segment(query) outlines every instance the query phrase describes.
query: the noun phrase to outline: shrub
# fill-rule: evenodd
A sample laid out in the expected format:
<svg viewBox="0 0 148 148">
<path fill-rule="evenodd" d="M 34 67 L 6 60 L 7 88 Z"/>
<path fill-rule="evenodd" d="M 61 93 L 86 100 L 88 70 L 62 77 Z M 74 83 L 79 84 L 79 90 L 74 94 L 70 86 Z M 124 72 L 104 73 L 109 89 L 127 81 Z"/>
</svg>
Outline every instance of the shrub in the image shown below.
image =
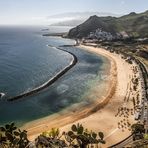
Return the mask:
<svg viewBox="0 0 148 148">
<path fill-rule="evenodd" d="M 61 148 L 65 147 L 74 148 L 85 148 L 89 145 L 98 145 L 100 143 L 105 144 L 105 143 L 104 139 L 103 141 L 104 135 L 102 132 L 96 133 L 91 131 L 90 133 L 87 129 L 83 129 L 85 128 L 80 124 L 76 124 L 78 125 L 72 125 L 71 130 L 67 132 L 63 132 L 60 136 L 58 129 L 53 129 L 49 132 L 43 132 L 40 136 L 39 135 L 35 141 L 37 147 L 56 147 Z"/>
<path fill-rule="evenodd" d="M 103 144 L 105 144 L 104 138 L 104 134 L 101 132 L 97 133 L 90 131 L 89 131 L 82 126 L 81 124 L 73 125 L 72 124 L 71 130 L 67 132 L 63 132 L 61 135 L 58 128 L 52 128 L 50 132 L 44 132 L 39 136 L 35 139 L 35 142 L 30 143 L 27 137 L 27 131 L 24 130 L 22 131 L 16 127 L 14 123 L 10 123 L 12 124 L 6 124 L 5 126 L 1 127 L 0 128 L 0 148 L 47 148 L 85 148 L 91 145 L 91 147 L 96 146 L 100 143 Z"/>
</svg>

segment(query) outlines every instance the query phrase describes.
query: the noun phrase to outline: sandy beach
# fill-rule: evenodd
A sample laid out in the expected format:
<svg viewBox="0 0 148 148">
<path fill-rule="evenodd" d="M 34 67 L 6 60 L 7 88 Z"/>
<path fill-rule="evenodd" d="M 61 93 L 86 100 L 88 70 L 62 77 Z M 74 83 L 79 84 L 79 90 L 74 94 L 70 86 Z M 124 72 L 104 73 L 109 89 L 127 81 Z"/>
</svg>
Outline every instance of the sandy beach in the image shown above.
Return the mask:
<svg viewBox="0 0 148 148">
<path fill-rule="evenodd" d="M 76 110 L 72 108 L 69 109 L 69 113 L 62 112 L 59 114 L 51 116 L 31 122 L 22 127 L 22 129 L 26 129 L 29 135 L 29 139 L 32 140 L 36 138 L 41 132 L 49 130 L 54 127 L 60 128 L 62 132 L 62 130 L 68 130 L 73 123 L 81 123 L 87 128 L 93 131 L 97 132 L 101 131 L 104 132 L 106 144 L 101 147 L 107 147 L 120 141 L 130 135 L 129 126 L 135 122 L 134 118 L 132 97 L 137 94 L 132 93 L 132 87 L 131 80 L 133 76 L 133 68 L 134 64 L 130 65 L 118 55 L 109 52 L 101 48 L 96 48 L 88 46 L 81 45 L 80 48 L 96 54 L 102 55 L 108 58 L 111 62 L 110 76 L 109 78 L 110 82 L 110 86 L 106 95 L 102 98 L 97 100 L 93 103 L 80 109 Z M 121 111 L 124 106 L 128 111 L 128 112 Z M 140 91 L 140 85 L 139 87 L 139 93 Z"/>
<path fill-rule="evenodd" d="M 96 54 L 101 54 L 105 56 L 114 60 L 116 64 L 117 80 L 116 90 L 115 93 L 107 105 L 103 108 L 92 114 L 86 118 L 80 120 L 74 123 L 80 123 L 84 125 L 84 126 L 93 131 L 103 131 L 105 135 L 106 144 L 101 146 L 105 148 L 114 144 L 122 140 L 128 136 L 129 136 L 131 132 L 126 128 L 119 128 L 118 123 L 121 121 L 125 122 L 124 121 L 123 117 L 117 116 L 118 111 L 122 106 L 126 106 L 127 108 L 132 109 L 133 107 L 133 103 L 131 99 L 129 99 L 128 103 L 126 100 L 125 102 L 125 97 L 130 90 L 129 84 L 133 75 L 132 66 L 126 62 L 118 55 L 109 52 L 103 49 L 86 46 L 80 46 L 83 48 L 88 51 L 98 53 Z M 134 118 L 134 114 L 128 116 L 127 120 L 128 123 L 132 124 L 135 122 Z M 63 130 L 67 130 L 69 129 L 71 125 L 68 125 L 62 128 Z"/>
</svg>

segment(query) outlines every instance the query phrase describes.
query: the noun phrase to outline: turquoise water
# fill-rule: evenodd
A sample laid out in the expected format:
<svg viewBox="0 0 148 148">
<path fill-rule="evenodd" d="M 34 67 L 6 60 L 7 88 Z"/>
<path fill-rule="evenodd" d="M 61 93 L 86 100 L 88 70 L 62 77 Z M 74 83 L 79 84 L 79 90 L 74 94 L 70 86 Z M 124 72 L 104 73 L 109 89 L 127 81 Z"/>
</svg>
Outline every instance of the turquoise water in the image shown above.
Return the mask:
<svg viewBox="0 0 148 148">
<path fill-rule="evenodd" d="M 63 39 L 58 37 L 43 37 L 42 34 L 43 34 L 42 27 L 12 27 L 0 27 L 0 91 L 6 94 L 0 101 L 0 125 L 4 124 L 8 122 L 16 122 L 19 126 L 29 121 L 41 118 L 60 111 L 73 104 L 81 102 L 87 99 L 85 92 L 90 91 L 90 81 L 96 80 L 99 75 L 106 75 L 106 68 L 109 62 L 106 58 L 90 53 L 78 48 L 74 47 L 64 47 L 63 49 L 71 52 L 76 55 L 78 59 L 78 63 L 71 69 L 53 84 L 47 88 L 35 94 L 13 102 L 7 102 L 7 98 L 15 96 L 21 93 L 26 92 L 43 84 L 70 63 L 73 58 L 68 53 L 46 46 L 49 45 L 57 47 L 63 45 L 72 45 L 75 43 L 74 40 L 67 39 Z M 50 28 L 49 32 L 63 32 L 69 28 Z M 100 78 L 100 83 L 103 82 Z"/>
</svg>

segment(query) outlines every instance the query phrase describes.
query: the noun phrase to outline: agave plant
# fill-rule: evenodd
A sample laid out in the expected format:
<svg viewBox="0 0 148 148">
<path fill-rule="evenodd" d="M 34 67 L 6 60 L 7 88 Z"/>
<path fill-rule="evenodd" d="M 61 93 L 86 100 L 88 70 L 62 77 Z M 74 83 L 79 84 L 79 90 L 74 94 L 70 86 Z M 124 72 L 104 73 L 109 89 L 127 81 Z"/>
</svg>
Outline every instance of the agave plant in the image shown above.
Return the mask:
<svg viewBox="0 0 148 148">
<path fill-rule="evenodd" d="M 62 134 L 60 137 L 59 131 L 60 130 L 56 128 L 52 128 L 51 131 L 47 132 L 44 132 L 39 136 L 35 139 L 35 144 L 37 148 L 45 148 L 43 147 L 52 148 L 62 148 L 67 147 L 67 145 L 65 141 L 61 139 Z"/>
</svg>

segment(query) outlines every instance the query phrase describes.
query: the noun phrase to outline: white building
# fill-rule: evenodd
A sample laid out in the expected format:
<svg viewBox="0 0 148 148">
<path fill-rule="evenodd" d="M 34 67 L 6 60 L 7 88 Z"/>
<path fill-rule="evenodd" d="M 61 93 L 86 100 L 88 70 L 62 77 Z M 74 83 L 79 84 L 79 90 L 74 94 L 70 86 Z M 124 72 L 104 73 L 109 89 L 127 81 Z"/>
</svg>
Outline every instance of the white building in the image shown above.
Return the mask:
<svg viewBox="0 0 148 148">
<path fill-rule="evenodd" d="M 103 31 L 103 30 L 99 28 L 94 32 L 90 32 L 89 36 L 87 37 L 95 39 L 93 38 L 95 38 L 99 40 L 113 40 L 115 37 L 109 32 Z"/>
</svg>

